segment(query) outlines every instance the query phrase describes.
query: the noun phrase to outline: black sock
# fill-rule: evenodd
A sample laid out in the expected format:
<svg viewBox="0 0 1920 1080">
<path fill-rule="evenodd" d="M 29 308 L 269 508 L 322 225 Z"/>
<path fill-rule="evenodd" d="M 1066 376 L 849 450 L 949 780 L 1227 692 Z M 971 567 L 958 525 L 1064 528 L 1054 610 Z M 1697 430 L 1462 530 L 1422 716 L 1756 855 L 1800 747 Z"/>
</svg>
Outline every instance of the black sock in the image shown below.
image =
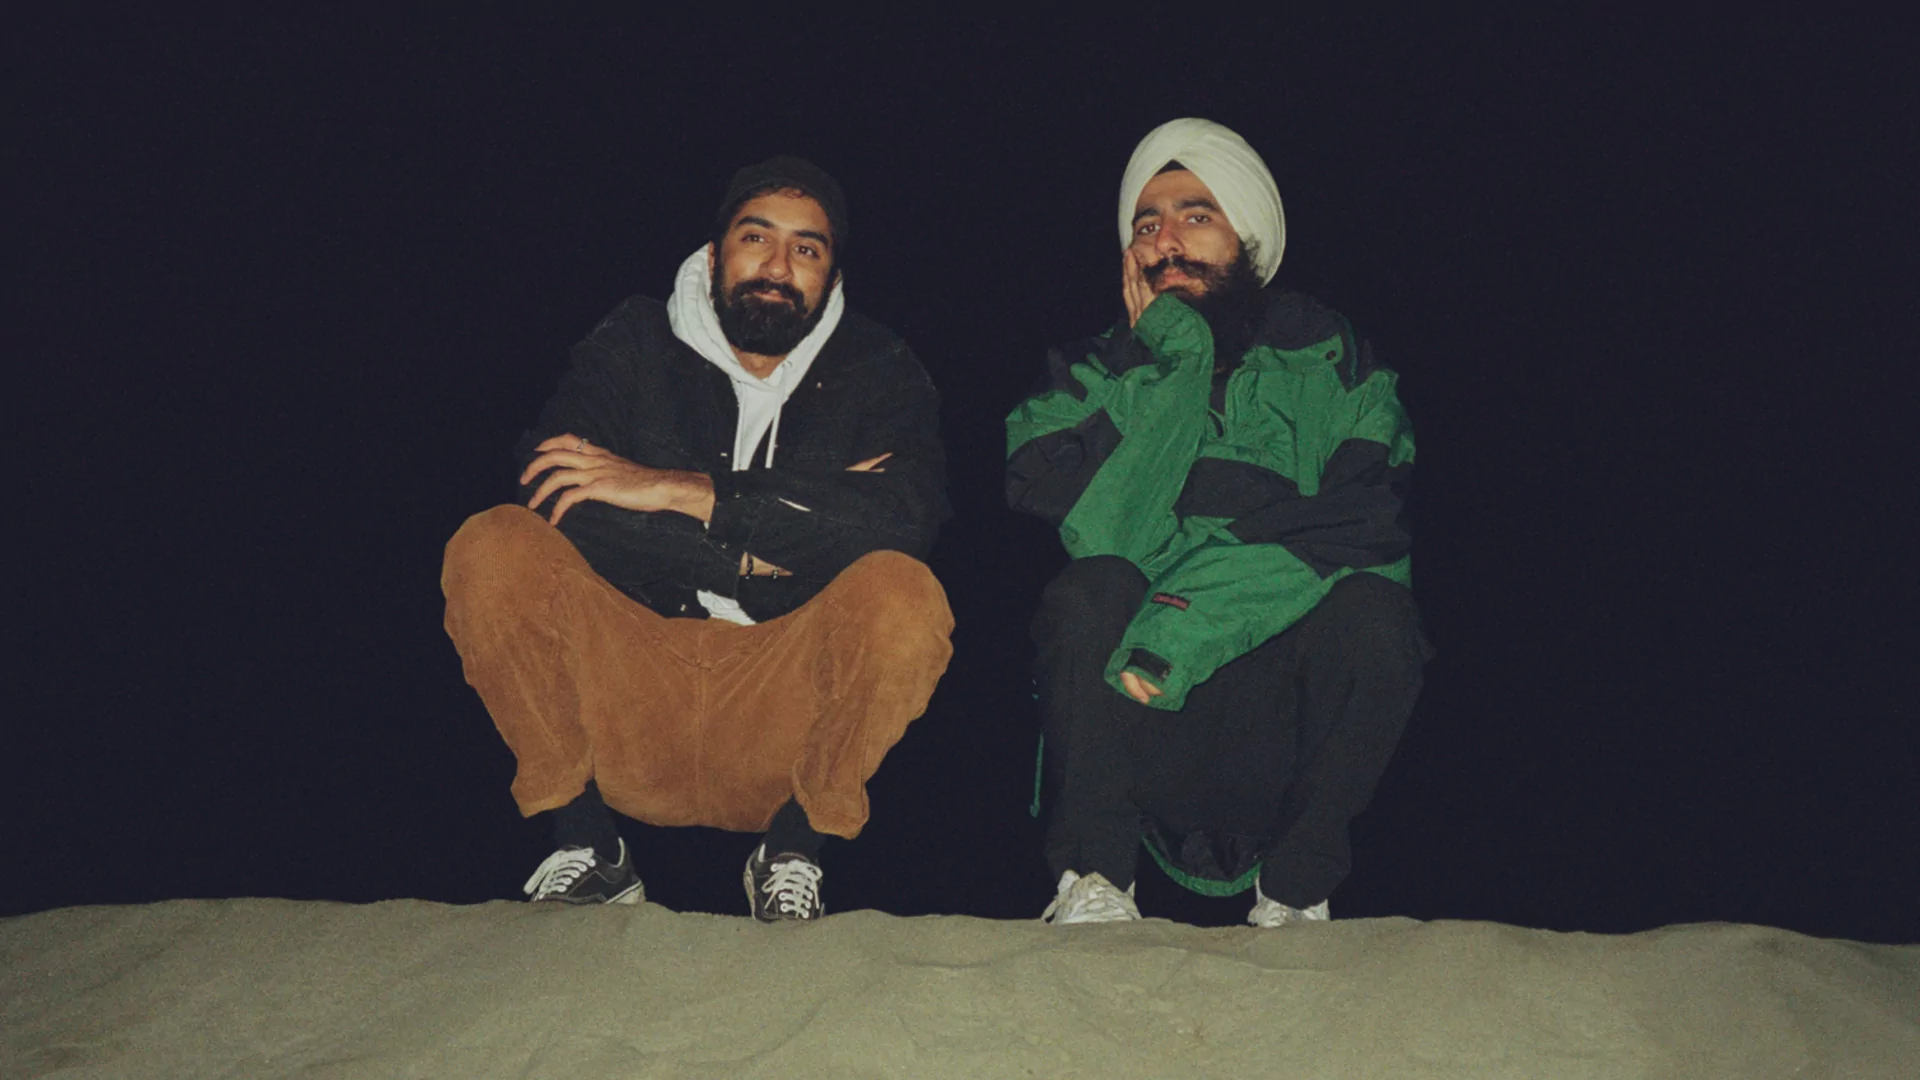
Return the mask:
<svg viewBox="0 0 1920 1080">
<path fill-rule="evenodd" d="M 557 848 L 583 847 L 591 848 L 610 864 L 620 856 L 620 839 L 610 811 L 603 801 L 595 782 L 589 779 L 582 794 L 566 805 L 551 811 Z"/>
<path fill-rule="evenodd" d="M 768 857 L 790 853 L 802 855 L 817 862 L 820 849 L 827 837 L 812 828 L 805 812 L 795 800 L 789 799 L 774 817 L 764 837 L 765 851 Z"/>
</svg>

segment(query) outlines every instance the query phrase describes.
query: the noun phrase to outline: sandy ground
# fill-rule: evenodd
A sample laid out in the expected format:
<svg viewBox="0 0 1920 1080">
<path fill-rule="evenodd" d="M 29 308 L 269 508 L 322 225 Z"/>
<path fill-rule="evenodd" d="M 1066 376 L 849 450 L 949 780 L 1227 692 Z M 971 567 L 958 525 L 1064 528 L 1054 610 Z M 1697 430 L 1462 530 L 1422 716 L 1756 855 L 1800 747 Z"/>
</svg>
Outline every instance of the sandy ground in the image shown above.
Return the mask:
<svg viewBox="0 0 1920 1080">
<path fill-rule="evenodd" d="M 571 909 L 503 902 L 466 907 L 405 900 L 365 906 L 264 899 L 66 909 L 0 921 L 0 1077 L 389 1078 L 871 1077 L 1612 1078 L 1912 1077 L 1920 1074 L 1920 946 L 1861 945 L 1742 925 L 1691 925 L 1627 936 L 1560 934 L 1484 923 L 1359 920 L 1277 930 L 1192 928 L 1163 921 L 1067 928 L 959 917 L 900 918 L 868 911 L 834 915 L 815 925 L 759 926 L 744 918 L 672 913 L 658 907 Z"/>
</svg>

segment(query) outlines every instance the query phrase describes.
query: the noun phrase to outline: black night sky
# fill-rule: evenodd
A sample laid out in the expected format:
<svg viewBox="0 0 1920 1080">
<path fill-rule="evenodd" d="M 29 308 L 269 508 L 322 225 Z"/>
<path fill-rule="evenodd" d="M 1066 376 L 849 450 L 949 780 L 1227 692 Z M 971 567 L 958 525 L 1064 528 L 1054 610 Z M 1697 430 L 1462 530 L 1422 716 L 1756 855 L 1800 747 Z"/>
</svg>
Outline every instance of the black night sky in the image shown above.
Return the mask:
<svg viewBox="0 0 1920 1080">
<path fill-rule="evenodd" d="M 1336 916 L 1408 915 L 1611 932 L 1720 919 L 1877 941 L 1920 941 L 1920 667 L 1906 377 L 1916 351 L 1912 94 L 1892 28 L 1752 16 L 1736 21 L 1214 16 L 836 17 L 802 5 L 766 21 L 649 14 L 515 21 L 442 13 L 357 22 L 163 16 L 40 24 L 15 37 L 5 412 L 12 480 L 0 780 L 0 915 L 77 904 L 246 895 L 471 902 L 510 897 L 550 846 L 545 823 L 522 821 L 506 792 L 513 766 L 440 627 L 439 551 L 464 517 L 510 496 L 512 444 L 556 383 L 570 346 L 627 294 L 665 295 L 736 166 L 789 151 L 837 174 L 850 201 L 849 302 L 907 337 L 942 389 L 956 509 L 933 560 L 959 616 L 955 660 L 930 708 L 880 770 L 867 834 L 826 848 L 828 908 L 1033 918 L 1051 895 L 1029 802 L 1037 721 L 1029 696 L 1026 619 L 1063 557 L 1050 530 L 1003 507 L 1003 415 L 1038 380 L 1044 347 L 1095 331 L 1121 314 L 1112 211 L 1122 167 L 1139 136 L 1164 119 L 1199 114 L 1238 129 L 1268 158 L 1286 201 L 1290 239 L 1279 280 L 1347 313 L 1395 368 L 1418 433 L 1415 589 L 1439 654 L 1409 733 L 1357 833 L 1355 874 L 1333 899 Z M 676 909 L 744 914 L 737 877 L 750 837 L 627 825 L 650 898 Z M 1146 913 L 1231 924 L 1247 903 L 1193 898 L 1143 867 Z"/>
</svg>

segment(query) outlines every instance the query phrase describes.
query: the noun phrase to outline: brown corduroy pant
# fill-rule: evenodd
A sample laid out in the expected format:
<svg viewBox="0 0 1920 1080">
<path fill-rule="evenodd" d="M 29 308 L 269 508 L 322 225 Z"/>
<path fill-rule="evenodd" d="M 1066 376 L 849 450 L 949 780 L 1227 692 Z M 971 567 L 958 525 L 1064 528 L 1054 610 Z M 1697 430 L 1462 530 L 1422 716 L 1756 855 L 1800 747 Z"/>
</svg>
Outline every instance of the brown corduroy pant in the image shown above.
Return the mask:
<svg viewBox="0 0 1920 1080">
<path fill-rule="evenodd" d="M 921 715 L 950 658 L 953 620 L 943 590 L 925 565 L 899 552 L 878 551 L 858 559 L 799 610 L 749 627 L 713 619 L 665 618 L 624 595 L 595 572 L 561 532 L 524 507 L 500 506 L 471 517 L 448 543 L 441 582 L 447 601 L 445 626 L 463 661 L 467 681 L 476 689 L 519 764 L 511 792 L 525 816 L 567 805 L 594 778 L 606 803 L 626 815 L 657 825 L 703 825 L 738 831 L 762 831 L 789 797 L 798 801 L 816 831 L 851 838 L 870 816 L 865 784 L 911 721 Z"/>
</svg>

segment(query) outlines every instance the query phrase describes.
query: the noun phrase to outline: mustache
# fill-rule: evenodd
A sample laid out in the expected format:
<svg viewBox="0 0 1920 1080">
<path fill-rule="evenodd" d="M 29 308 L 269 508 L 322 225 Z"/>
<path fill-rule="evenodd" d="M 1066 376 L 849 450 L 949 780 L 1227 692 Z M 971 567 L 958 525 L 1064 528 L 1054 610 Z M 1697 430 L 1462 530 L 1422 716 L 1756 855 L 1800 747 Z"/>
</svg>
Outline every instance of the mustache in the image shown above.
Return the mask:
<svg viewBox="0 0 1920 1080">
<path fill-rule="evenodd" d="M 763 279 L 754 279 L 737 283 L 729 294 L 729 301 L 736 304 L 744 302 L 767 302 L 765 297 L 747 295 L 751 293 L 771 292 L 786 300 L 797 310 L 804 310 L 804 297 L 800 291 L 790 284 Z"/>
<path fill-rule="evenodd" d="M 1177 268 L 1188 277 L 1208 281 L 1218 275 L 1220 269 L 1212 264 L 1191 259 L 1178 254 L 1170 254 L 1159 263 L 1142 268 L 1142 274 L 1150 285 L 1156 286 L 1169 269 Z"/>
</svg>

